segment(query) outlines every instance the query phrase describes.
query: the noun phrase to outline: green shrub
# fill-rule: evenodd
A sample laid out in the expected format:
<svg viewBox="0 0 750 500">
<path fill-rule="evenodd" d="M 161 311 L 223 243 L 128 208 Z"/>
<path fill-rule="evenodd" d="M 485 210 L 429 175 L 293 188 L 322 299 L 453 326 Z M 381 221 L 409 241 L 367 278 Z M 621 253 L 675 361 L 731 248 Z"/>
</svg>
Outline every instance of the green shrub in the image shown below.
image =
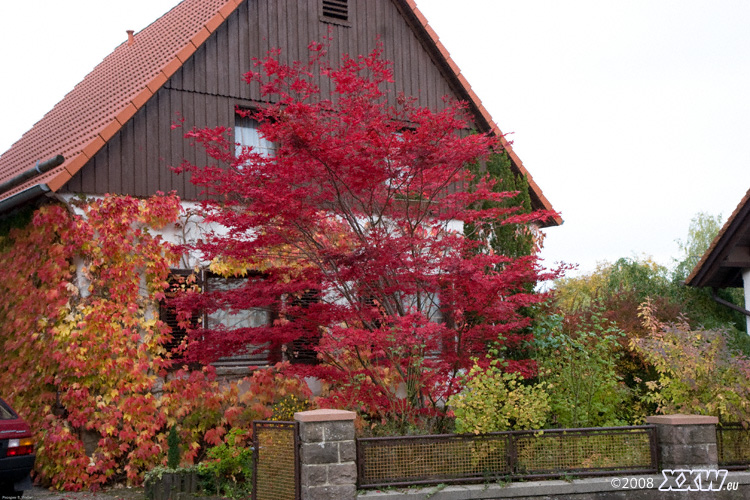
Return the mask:
<svg viewBox="0 0 750 500">
<path fill-rule="evenodd" d="M 562 314 L 552 313 L 538 319 L 534 332 L 536 355 L 540 379 L 548 383 L 552 420 L 551 425 L 568 428 L 628 425 L 628 418 L 632 416 L 630 392 L 617 372 L 617 363 L 620 358 L 619 349 L 619 340 L 624 334 L 609 321 L 605 319 L 599 309 L 592 307 L 589 315 L 571 326 L 566 325 Z"/>
<path fill-rule="evenodd" d="M 486 368 L 475 364 L 468 374 L 464 390 L 450 399 L 449 404 L 454 413 L 457 433 L 483 433 L 501 431 L 512 429 L 537 429 L 543 426 L 550 410 L 549 397 L 543 384 L 526 384 L 521 376 L 515 373 L 507 373 L 502 371 L 497 360 L 493 360 Z"/>
<path fill-rule="evenodd" d="M 234 498 L 246 497 L 250 495 L 252 487 L 253 448 L 247 445 L 247 440 L 249 436 L 249 431 L 238 428 L 234 428 L 226 434 L 224 443 L 207 449 L 208 460 L 200 463 L 198 471 L 202 488 L 206 493 L 219 495 Z"/>
<path fill-rule="evenodd" d="M 181 453 L 180 446 L 180 440 L 176 426 L 172 426 L 170 429 L 167 441 L 168 446 L 167 461 L 167 467 L 170 469 L 175 469 L 179 467 L 180 463 L 180 457 Z"/>
</svg>

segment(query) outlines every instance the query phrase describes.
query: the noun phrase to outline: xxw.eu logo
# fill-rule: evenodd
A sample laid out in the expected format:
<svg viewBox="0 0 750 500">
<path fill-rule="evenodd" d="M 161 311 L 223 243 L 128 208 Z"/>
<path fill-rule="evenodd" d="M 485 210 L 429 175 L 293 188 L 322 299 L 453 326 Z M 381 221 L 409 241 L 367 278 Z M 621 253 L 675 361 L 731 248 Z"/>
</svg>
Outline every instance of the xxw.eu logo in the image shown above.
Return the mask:
<svg viewBox="0 0 750 500">
<path fill-rule="evenodd" d="M 723 469 L 719 470 L 696 469 L 694 470 L 688 469 L 662 470 L 663 480 L 662 484 L 657 488 L 661 491 L 718 491 L 722 490 L 727 477 L 728 471 Z"/>
</svg>

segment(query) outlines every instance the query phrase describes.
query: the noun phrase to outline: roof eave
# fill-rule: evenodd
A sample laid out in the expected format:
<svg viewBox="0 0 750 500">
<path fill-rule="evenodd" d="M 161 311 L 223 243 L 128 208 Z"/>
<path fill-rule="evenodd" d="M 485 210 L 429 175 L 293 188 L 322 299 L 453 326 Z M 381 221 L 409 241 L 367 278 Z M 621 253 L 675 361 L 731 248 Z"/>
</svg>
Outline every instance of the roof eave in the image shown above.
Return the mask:
<svg viewBox="0 0 750 500">
<path fill-rule="evenodd" d="M 750 226 L 750 191 L 749 189 L 743 198 L 714 239 L 709 247 L 691 273 L 685 281 L 686 285 L 696 287 L 701 287 L 710 286 L 711 277 L 716 268 L 721 265 L 721 261 L 727 253 L 731 250 L 731 246 L 735 243 L 741 228 Z"/>
<path fill-rule="evenodd" d="M 156 93 L 166 82 L 224 22 L 243 0 L 228 0 L 224 6 L 179 50 L 173 58 L 162 66 L 158 74 L 137 91 L 129 101 L 123 103 L 123 108 L 110 122 L 102 125 L 80 151 L 69 156 L 48 186 L 52 191 L 56 191 L 66 183 L 117 133 L 122 129 L 125 125 Z M 525 176 L 528 182 L 530 193 L 537 206 L 553 214 L 551 218 L 541 224 L 545 227 L 559 225 L 563 222 L 512 148 L 479 99 L 439 39 L 417 7 L 414 0 L 394 0 L 404 13 L 411 17 L 411 22 L 414 27 L 425 40 L 427 46 L 460 96 L 468 103 L 478 122 L 485 126 L 487 131 L 497 136 L 519 173 Z M 32 185 L 33 180 L 8 195 L 13 195 Z"/>
</svg>

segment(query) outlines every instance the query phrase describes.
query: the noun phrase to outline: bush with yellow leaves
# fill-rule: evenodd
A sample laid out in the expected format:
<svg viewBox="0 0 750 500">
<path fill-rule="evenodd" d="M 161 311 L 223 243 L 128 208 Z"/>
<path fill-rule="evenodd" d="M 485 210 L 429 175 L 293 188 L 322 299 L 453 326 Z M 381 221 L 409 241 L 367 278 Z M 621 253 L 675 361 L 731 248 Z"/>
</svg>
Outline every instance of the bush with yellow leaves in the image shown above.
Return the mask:
<svg viewBox="0 0 750 500">
<path fill-rule="evenodd" d="M 498 360 L 492 360 L 487 367 L 476 362 L 468 374 L 464 390 L 450 399 L 449 404 L 456 418 L 456 432 L 461 433 L 472 433 L 476 434 L 508 430 L 538 429 L 543 426 L 550 411 L 549 396 L 543 383 L 527 384 L 519 374 L 504 372 Z"/>
</svg>

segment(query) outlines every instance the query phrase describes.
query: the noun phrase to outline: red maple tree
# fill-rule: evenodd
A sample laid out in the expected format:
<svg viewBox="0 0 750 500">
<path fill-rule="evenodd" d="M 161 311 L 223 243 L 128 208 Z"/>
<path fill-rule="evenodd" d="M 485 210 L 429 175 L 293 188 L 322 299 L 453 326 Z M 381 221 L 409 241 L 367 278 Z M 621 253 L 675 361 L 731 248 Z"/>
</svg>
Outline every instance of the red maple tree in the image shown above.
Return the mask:
<svg viewBox="0 0 750 500">
<path fill-rule="evenodd" d="M 261 136 L 275 145 L 275 154 L 245 147 L 238 153 L 228 128 L 192 130 L 186 135 L 202 145 L 217 164 L 210 166 L 183 165 L 176 170 L 190 173 L 207 195 L 201 216 L 217 228 L 194 247 L 209 261 L 222 263 L 225 273 L 247 276 L 242 285 L 210 293 L 192 294 L 177 300 L 182 309 L 211 311 L 275 310 L 275 319 L 261 326 L 195 328 L 187 357 L 205 363 L 247 349 L 284 351 L 293 362 L 305 348 L 316 352 L 317 364 L 292 364 L 290 370 L 325 381 L 329 404 L 359 409 L 375 417 L 387 414 L 412 415 L 438 411 L 443 401 L 460 389 L 460 376 L 475 358 L 484 358 L 490 346 L 516 341 L 530 321 L 523 309 L 545 298 L 533 291 L 533 284 L 552 275 L 540 268 L 535 256 L 510 258 L 464 236 L 461 223 L 501 219 L 509 223 L 530 222 L 553 216 L 547 212 L 522 213 L 516 208 L 476 209 L 480 201 L 506 199 L 517 193 L 493 193 L 489 180 L 476 181 L 466 167 L 500 147 L 490 135 L 470 133 L 464 104 L 451 102 L 440 112 L 416 106 L 414 99 L 389 95 L 385 89 L 392 80 L 392 71 L 378 48 L 368 56 L 344 57 L 336 68 L 328 64 L 324 45 L 310 44 L 310 61 L 283 65 L 277 51 L 256 62 L 256 70 L 246 74 L 247 83 L 259 86 L 268 104 L 254 111 L 236 110 L 258 121 Z M 513 363 L 510 369 L 534 372 L 532 361 Z"/>
</svg>

